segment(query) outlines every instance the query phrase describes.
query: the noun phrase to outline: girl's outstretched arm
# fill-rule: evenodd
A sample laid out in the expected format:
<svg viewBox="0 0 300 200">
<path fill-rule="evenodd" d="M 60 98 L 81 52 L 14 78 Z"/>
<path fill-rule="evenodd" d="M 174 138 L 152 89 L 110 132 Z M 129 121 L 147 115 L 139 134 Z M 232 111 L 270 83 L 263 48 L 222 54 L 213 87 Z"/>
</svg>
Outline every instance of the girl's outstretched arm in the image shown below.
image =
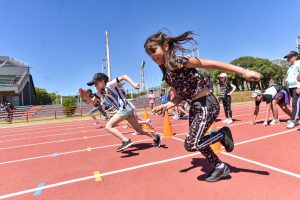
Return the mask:
<svg viewBox="0 0 300 200">
<path fill-rule="evenodd" d="M 233 72 L 239 75 L 245 79 L 249 81 L 252 81 L 257 82 L 260 80 L 261 76 L 260 74 L 254 71 L 248 70 L 241 67 L 237 66 L 231 64 L 218 61 L 216 61 L 200 58 L 192 57 L 187 61 L 186 66 L 188 68 L 201 68 L 218 70 L 222 71 Z"/>
<path fill-rule="evenodd" d="M 133 81 L 129 76 L 125 75 L 122 75 L 118 77 L 119 82 L 123 80 L 125 80 L 131 84 L 135 89 L 139 89 L 140 88 L 139 84 Z"/>
</svg>

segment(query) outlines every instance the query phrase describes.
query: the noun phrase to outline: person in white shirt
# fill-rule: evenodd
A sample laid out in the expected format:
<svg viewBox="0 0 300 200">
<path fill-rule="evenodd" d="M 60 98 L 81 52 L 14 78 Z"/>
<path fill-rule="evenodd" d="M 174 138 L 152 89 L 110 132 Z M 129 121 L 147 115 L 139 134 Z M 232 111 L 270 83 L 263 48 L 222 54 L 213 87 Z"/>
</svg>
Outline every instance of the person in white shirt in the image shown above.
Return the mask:
<svg viewBox="0 0 300 200">
<path fill-rule="evenodd" d="M 295 51 L 291 51 L 285 56 L 284 57 L 290 65 L 287 71 L 287 76 L 286 81 L 289 91 L 290 95 L 292 98 L 292 115 L 290 120 L 288 121 L 287 128 L 294 128 L 296 124 L 297 126 L 300 122 L 296 119 L 299 118 L 299 109 L 300 95 L 300 83 L 298 80 L 297 82 L 297 77 L 300 71 L 299 53 Z"/>
</svg>

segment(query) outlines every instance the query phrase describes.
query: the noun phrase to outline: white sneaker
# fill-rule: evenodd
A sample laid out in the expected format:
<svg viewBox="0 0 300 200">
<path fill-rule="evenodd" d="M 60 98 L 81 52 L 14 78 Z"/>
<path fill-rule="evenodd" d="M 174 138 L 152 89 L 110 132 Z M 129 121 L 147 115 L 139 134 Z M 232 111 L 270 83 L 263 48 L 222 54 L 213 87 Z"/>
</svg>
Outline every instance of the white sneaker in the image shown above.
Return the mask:
<svg viewBox="0 0 300 200">
<path fill-rule="evenodd" d="M 228 119 L 226 123 L 229 124 L 233 123 L 233 120 L 232 119 Z"/>
<path fill-rule="evenodd" d="M 287 126 L 287 128 L 294 128 L 295 127 L 295 123 L 292 121 L 288 121 Z"/>
<path fill-rule="evenodd" d="M 223 119 L 223 123 L 227 123 L 227 122 L 229 119 L 227 117 L 224 121 Z"/>
<path fill-rule="evenodd" d="M 131 134 L 134 135 L 138 135 L 141 134 L 135 131 Z"/>
<path fill-rule="evenodd" d="M 280 123 L 280 121 L 278 120 L 272 120 L 270 123 L 270 125 L 275 125 Z"/>
</svg>

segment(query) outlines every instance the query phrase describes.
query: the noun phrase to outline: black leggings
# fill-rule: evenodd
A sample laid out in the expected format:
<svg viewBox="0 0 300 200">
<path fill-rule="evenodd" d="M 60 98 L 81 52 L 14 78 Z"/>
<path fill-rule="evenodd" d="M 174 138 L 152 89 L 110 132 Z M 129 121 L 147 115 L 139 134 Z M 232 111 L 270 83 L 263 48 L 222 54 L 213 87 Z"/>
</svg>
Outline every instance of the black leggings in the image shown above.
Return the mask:
<svg viewBox="0 0 300 200">
<path fill-rule="evenodd" d="M 213 94 L 209 94 L 208 96 L 200 98 L 192 102 L 189 112 L 189 132 L 186 137 L 184 144 L 185 149 L 192 152 L 197 150 L 201 152 L 212 166 L 215 167 L 219 163 L 221 163 L 220 159 L 217 156 L 213 151 L 209 145 L 219 141 L 223 138 L 223 133 L 219 131 L 213 132 L 212 134 L 206 135 L 205 134 L 209 128 L 215 121 L 220 112 L 220 108 L 219 104 L 217 100 Z"/>
<path fill-rule="evenodd" d="M 231 102 L 231 96 L 227 95 L 229 96 L 223 97 L 221 97 L 220 100 L 222 101 L 223 105 L 226 118 L 232 118 Z"/>
<path fill-rule="evenodd" d="M 298 88 L 289 88 L 289 92 L 291 97 L 292 97 L 292 113 L 291 120 L 296 120 L 296 119 L 299 115 L 299 106 L 300 100 L 299 96 L 300 97 L 296 92 L 296 89 Z"/>
</svg>

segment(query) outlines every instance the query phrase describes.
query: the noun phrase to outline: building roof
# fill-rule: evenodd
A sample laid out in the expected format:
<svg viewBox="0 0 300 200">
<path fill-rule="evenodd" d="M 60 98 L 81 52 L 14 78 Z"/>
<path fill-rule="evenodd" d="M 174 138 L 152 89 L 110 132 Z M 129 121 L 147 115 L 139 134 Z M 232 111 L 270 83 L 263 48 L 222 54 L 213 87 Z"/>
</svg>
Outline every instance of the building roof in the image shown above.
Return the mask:
<svg viewBox="0 0 300 200">
<path fill-rule="evenodd" d="M 30 75 L 29 70 L 29 66 L 15 59 L 11 58 L 7 56 L 0 56 L 0 91 L 14 91 L 19 92 L 19 89 L 23 89 L 22 88 L 27 79 L 26 78 Z"/>
</svg>

